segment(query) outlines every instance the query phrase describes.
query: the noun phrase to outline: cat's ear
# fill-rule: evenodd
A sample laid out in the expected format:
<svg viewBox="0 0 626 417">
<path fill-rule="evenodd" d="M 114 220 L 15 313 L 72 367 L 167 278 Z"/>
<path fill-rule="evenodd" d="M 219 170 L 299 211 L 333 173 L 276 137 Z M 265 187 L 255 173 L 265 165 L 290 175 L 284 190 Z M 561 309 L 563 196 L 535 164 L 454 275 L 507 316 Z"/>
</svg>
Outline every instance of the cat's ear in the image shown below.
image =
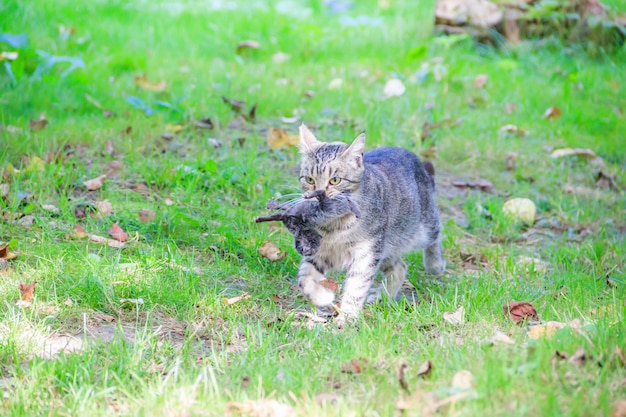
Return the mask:
<svg viewBox="0 0 626 417">
<path fill-rule="evenodd" d="M 301 153 L 310 153 L 314 151 L 321 146 L 322 142 L 318 141 L 311 131 L 303 124 L 301 124 L 299 130 L 299 145 Z"/>
<path fill-rule="evenodd" d="M 362 164 L 363 155 L 365 147 L 365 137 L 366 139 L 365 131 L 357 136 L 353 142 L 349 146 L 344 152 L 343 150 L 342 156 L 355 160 L 356 160 L 358 166 L 361 166 Z"/>
</svg>

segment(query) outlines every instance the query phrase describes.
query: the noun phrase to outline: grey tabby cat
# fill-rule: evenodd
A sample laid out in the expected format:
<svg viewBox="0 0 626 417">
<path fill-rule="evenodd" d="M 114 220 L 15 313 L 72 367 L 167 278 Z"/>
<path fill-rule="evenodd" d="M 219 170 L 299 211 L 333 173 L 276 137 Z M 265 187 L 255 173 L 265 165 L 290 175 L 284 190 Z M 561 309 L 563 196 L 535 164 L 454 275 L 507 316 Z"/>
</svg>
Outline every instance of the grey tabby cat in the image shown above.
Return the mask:
<svg viewBox="0 0 626 417">
<path fill-rule="evenodd" d="M 383 289 L 391 299 L 395 298 L 406 277 L 407 268 L 401 257 L 404 253 L 419 249 L 424 249 L 424 265 L 427 273 L 439 275 L 446 269 L 442 254 L 440 218 L 434 195 L 434 171 L 429 174 L 414 153 L 400 148 L 384 147 L 364 153 L 365 133 L 360 134 L 350 145 L 338 142 L 328 143 L 318 141 L 305 125 L 300 126 L 300 149 L 302 156 L 300 175 L 302 190 L 307 193 L 322 189 L 331 198 L 347 193 L 362 212 L 359 218 L 350 212 L 317 226 L 322 237 L 319 249 L 313 256 L 303 256 L 299 269 L 298 282 L 301 290 L 313 305 L 320 307 L 330 307 L 335 300 L 334 292 L 320 284 L 329 270 L 346 270 L 346 275 L 337 324 L 342 325 L 346 319 L 358 316 L 369 293 L 376 273 L 379 269 L 384 276 Z"/>
</svg>

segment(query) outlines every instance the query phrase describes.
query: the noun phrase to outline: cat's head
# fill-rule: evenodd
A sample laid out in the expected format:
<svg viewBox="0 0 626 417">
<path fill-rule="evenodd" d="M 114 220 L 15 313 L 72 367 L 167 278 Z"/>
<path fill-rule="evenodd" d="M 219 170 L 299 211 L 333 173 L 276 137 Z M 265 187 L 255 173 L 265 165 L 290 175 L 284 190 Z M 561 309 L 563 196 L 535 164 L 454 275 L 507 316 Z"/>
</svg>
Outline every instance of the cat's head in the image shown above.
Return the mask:
<svg viewBox="0 0 626 417">
<path fill-rule="evenodd" d="M 365 143 L 365 134 L 361 133 L 350 145 L 338 142 L 329 143 L 318 141 L 311 131 L 303 123 L 300 127 L 300 149 L 302 156 L 300 175 L 300 180 L 303 191 L 310 192 L 317 190 L 324 190 L 330 199 L 343 192 L 354 192 L 359 189 L 364 170 L 363 161 L 363 155 Z"/>
</svg>

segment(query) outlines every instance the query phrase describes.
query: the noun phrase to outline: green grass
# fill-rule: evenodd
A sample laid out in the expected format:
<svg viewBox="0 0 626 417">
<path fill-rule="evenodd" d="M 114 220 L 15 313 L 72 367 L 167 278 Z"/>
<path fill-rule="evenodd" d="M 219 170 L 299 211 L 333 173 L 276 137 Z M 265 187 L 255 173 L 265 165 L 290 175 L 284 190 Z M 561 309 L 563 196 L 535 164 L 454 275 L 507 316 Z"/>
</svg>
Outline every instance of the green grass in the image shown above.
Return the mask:
<svg viewBox="0 0 626 417">
<path fill-rule="evenodd" d="M 619 400 L 626 400 L 626 368 L 614 351 L 626 347 L 626 206 L 624 194 L 598 186 L 594 176 L 597 168 L 582 159 L 550 159 L 550 150 L 562 147 L 590 148 L 604 160 L 604 169 L 624 189 L 626 110 L 626 50 L 591 55 L 578 45 L 524 43 L 499 49 L 431 37 L 432 2 L 393 1 L 390 9 L 381 9 L 376 1 L 359 2 L 345 13 L 332 13 L 322 1 L 237 3 L 151 2 L 8 1 L 0 5 L 2 33 L 28 34 L 29 46 L 18 50 L 0 42 L 0 51 L 20 52 L 12 66 L 15 82 L 0 68 L 0 169 L 9 194 L 0 200 L 2 217 L 34 215 L 30 228 L 7 220 L 0 223 L 0 237 L 18 257 L 0 268 L 0 378 L 2 415 L 224 415 L 263 415 L 245 407 L 250 401 L 273 399 L 293 407 L 295 415 L 398 415 L 398 400 L 410 403 L 406 415 L 429 415 L 430 397 L 449 402 L 438 409 L 441 415 L 610 415 Z M 295 313 L 309 308 L 295 286 L 298 258 L 287 230 L 252 223 L 272 196 L 297 192 L 298 150 L 293 148 L 270 149 L 265 140 L 270 126 L 296 133 L 296 125 L 282 124 L 281 117 L 295 116 L 313 128 L 322 140 L 349 140 L 366 129 L 368 148 L 395 144 L 429 156 L 435 163 L 446 235 L 444 245 L 449 270 L 443 280 L 422 278 L 421 253 L 409 255 L 410 278 L 422 302 L 369 306 L 357 325 L 339 331 L 331 325 L 308 325 Z M 580 332 L 566 327 L 550 338 L 529 339 L 526 326 L 516 325 L 502 314 L 502 305 L 514 300 L 532 302 L 543 321 L 581 321 Z M 539 222 L 532 228 L 514 223 L 502 213 L 502 204 L 511 197 L 530 197 L 538 207 Z M 71 236 L 76 223 L 102 237 L 115 222 L 132 236 L 122 250 Z M 57 64 L 35 78 L 39 50 L 58 56 L 81 57 L 85 66 L 62 76 L 68 64 Z M 240 124 L 221 96 L 258 104 L 255 124 Z M 113 205 L 112 215 L 76 219 L 75 206 L 107 200 Z M 474 386 L 465 398 L 454 401 L 453 375 L 464 369 L 474 374 Z M 256 252 L 266 239 L 289 251 L 285 260 L 271 264 Z M 480 178 L 494 182 L 492 193 L 455 189 L 452 180 Z M 85 191 L 82 182 L 105 173 L 113 160 L 124 164 L 98 191 Z M 73 335 L 83 349 L 46 358 L 41 352 Z M 38 281 L 32 307 L 17 307 L 19 282 Z M 443 322 L 442 315 L 461 305 L 467 310 L 467 323 L 457 328 Z M 555 360 L 555 350 L 571 355 L 581 346 L 590 357 L 582 366 Z M 384 100 L 384 82 L 395 77 L 406 83 L 406 94 Z M 168 83 L 163 92 L 143 91 L 133 80 L 144 73 L 150 81 Z M 461 124 L 436 128 L 425 142 L 420 139 L 423 125 L 459 118 Z M 514 345 L 492 345 L 489 341 L 498 329 L 515 339 Z M 27 126 L 43 112 L 50 124 L 43 130 L 31 132 Z M 137 97 L 156 111 L 150 116 L 128 103 L 127 97 Z M 524 138 L 499 132 L 510 123 L 530 132 Z M 235 53 L 238 41 L 257 40 L 261 48 Z M 341 23 L 356 16 L 368 16 L 372 25 L 348 26 Z M 155 211 L 156 219 L 143 224 L 137 216 L 142 207 Z M 554 105 L 563 110 L 560 119 L 546 120 L 542 113 Z M 417 377 L 417 368 L 428 359 L 434 368 L 426 378 Z M 216 129 L 196 129 L 193 121 L 210 117 Z M 397 374 L 404 362 L 409 394 L 401 388 Z M 221 299 L 245 293 L 252 297 L 228 306 Z M 360 364 L 361 374 L 341 372 L 353 358 Z M 473 86 L 478 74 L 489 76 L 484 89 Z M 470 254 L 483 261 L 477 267 L 462 261 Z M 271 58 L 279 51 L 291 56 L 281 64 Z M 517 153 L 514 169 L 506 170 L 507 156 Z M 66 38 L 59 33 L 59 24 L 76 30 Z M 333 402 L 316 402 L 318 394 L 333 394 Z M 148 187 L 145 196 L 130 188 L 138 183 Z M 58 207 L 58 215 L 43 209 L 45 203 Z M 334 78 L 343 80 L 340 88 L 328 88 Z M 214 149 L 207 138 L 217 138 L 223 145 Z M 507 115 L 506 103 L 516 103 L 516 110 Z M 180 125 L 182 130 L 173 134 L 166 125 Z M 40 171 L 32 160 L 36 157 L 45 161 Z M 142 298 L 143 305 L 119 301 Z M 623 10 L 623 0 L 607 3 Z M 117 116 L 103 117 L 105 108 Z M 9 163 L 21 172 L 9 173 Z"/>
</svg>

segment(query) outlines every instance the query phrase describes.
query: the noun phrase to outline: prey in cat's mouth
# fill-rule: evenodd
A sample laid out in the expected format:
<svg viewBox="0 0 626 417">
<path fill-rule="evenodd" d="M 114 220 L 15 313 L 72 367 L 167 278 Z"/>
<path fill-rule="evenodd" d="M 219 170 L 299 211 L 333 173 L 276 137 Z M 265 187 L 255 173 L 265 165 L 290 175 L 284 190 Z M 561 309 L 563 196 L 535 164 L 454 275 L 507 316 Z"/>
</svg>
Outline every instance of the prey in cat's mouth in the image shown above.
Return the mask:
<svg viewBox="0 0 626 417">
<path fill-rule="evenodd" d="M 281 221 L 294 237 L 294 245 L 299 254 L 303 256 L 312 256 L 316 254 L 321 244 L 322 235 L 316 230 L 325 223 L 352 213 L 359 219 L 361 213 L 359 207 L 347 194 L 339 194 L 330 199 L 324 190 L 318 190 L 303 194 L 304 200 L 289 208 L 271 199 L 266 208 L 283 211 L 267 216 L 256 217 L 255 222 Z"/>
</svg>

